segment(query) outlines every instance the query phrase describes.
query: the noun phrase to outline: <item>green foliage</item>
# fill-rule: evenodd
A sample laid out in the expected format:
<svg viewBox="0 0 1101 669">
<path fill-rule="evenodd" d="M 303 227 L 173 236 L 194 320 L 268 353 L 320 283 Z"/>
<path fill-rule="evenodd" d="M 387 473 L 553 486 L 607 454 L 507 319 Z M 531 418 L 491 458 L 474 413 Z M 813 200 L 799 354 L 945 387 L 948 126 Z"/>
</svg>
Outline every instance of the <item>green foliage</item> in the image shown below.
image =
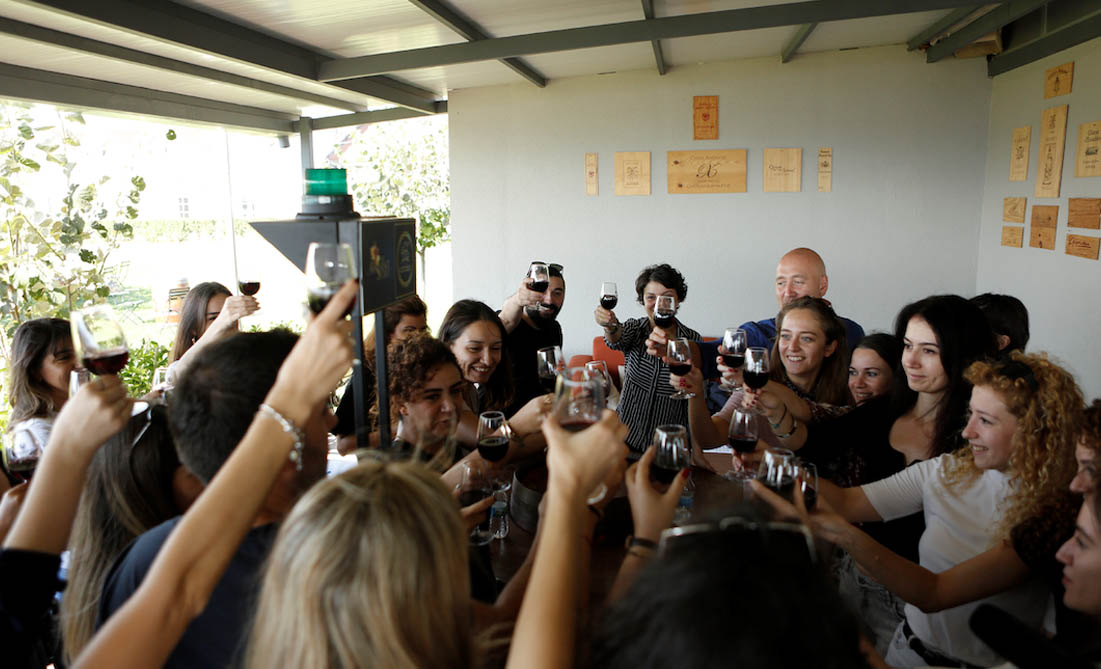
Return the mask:
<svg viewBox="0 0 1101 669">
<path fill-rule="evenodd" d="M 121 241 L 131 238 L 141 196 L 147 185 L 141 177 L 135 175 L 118 194 L 109 185 L 110 175 L 81 184 L 72 178 L 77 163 L 69 156 L 69 148 L 81 146 L 73 127 L 85 124 L 81 114 L 56 110 L 57 125 L 32 126 L 41 115 L 28 105 L 0 104 L 0 283 L 0 327 L 8 340 L 21 321 L 44 316 L 68 317 L 71 311 L 105 300 L 110 294 L 109 280 L 114 269 L 108 260 Z M 38 191 L 61 191 L 60 206 L 40 206 L 27 194 L 36 187 Z"/>
<path fill-rule="evenodd" d="M 345 167 L 348 171 L 348 179 L 358 210 L 364 215 L 390 215 L 404 217 L 415 217 L 418 221 L 418 252 L 423 255 L 425 249 L 450 241 L 450 208 L 447 117 L 428 118 L 375 124 L 356 128 L 352 135 L 329 156 L 329 167 Z"/>
<path fill-rule="evenodd" d="M 265 324 L 254 324 L 250 325 L 247 331 L 251 333 L 260 332 L 266 332 L 279 329 L 284 330 L 288 330 L 300 335 L 304 332 L 304 328 L 301 322 L 287 321 L 281 321 L 281 322 Z"/>
<path fill-rule="evenodd" d="M 151 388 L 153 372 L 159 367 L 164 367 L 168 366 L 169 347 L 155 341 L 143 340 L 139 346 L 129 346 L 130 353 L 129 362 L 119 374 L 120 378 L 125 384 L 131 396 L 136 397 L 141 397 L 148 393 Z"/>
</svg>

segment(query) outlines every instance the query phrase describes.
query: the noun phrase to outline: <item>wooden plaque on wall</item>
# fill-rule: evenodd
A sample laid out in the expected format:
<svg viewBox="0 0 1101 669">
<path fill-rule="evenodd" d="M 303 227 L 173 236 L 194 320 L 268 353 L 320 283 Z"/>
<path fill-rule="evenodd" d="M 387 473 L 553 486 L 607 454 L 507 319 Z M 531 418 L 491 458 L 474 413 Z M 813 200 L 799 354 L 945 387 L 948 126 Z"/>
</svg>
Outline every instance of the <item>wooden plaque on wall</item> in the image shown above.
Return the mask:
<svg viewBox="0 0 1101 669">
<path fill-rule="evenodd" d="M 616 152 L 614 161 L 615 179 L 615 195 L 650 195 L 650 152 Z"/>
<path fill-rule="evenodd" d="M 1009 182 L 1022 182 L 1027 180 L 1029 155 L 1030 149 L 1031 125 L 1013 129 Z"/>
<path fill-rule="evenodd" d="M 1001 246 L 1023 248 L 1023 236 L 1024 228 L 1016 226 L 1002 226 Z"/>
<path fill-rule="evenodd" d="M 1045 85 L 1044 98 L 1047 99 L 1071 93 L 1072 89 L 1074 66 L 1074 61 L 1045 70 Z"/>
<path fill-rule="evenodd" d="M 586 195 L 591 196 L 598 196 L 598 153 L 585 153 L 586 182 Z"/>
<path fill-rule="evenodd" d="M 1068 202 L 1068 227 L 1092 229 L 1101 229 L 1101 198 L 1070 198 Z"/>
<path fill-rule="evenodd" d="M 746 193 L 747 149 L 733 150 L 695 151 L 667 151 L 667 186 L 669 194 L 697 193 Z"/>
<path fill-rule="evenodd" d="M 817 164 L 818 172 L 818 192 L 831 192 L 832 188 L 832 179 L 833 151 L 832 147 L 820 147 L 818 150 Z"/>
<path fill-rule="evenodd" d="M 801 162 L 802 148 L 765 148 L 763 155 L 763 192 L 801 192 L 801 175 L 802 167 Z"/>
<path fill-rule="evenodd" d="M 1003 221 L 1008 222 L 1021 223 L 1025 223 L 1026 198 L 1022 197 L 1008 197 L 1003 199 Z"/>
<path fill-rule="evenodd" d="M 1051 250 L 1055 250 L 1055 236 L 1056 230 L 1053 228 L 1048 228 L 1032 226 L 1030 234 L 1030 247 Z"/>
<path fill-rule="evenodd" d="M 1094 237 L 1089 237 L 1078 235 L 1068 234 L 1066 241 L 1066 254 L 1094 260 L 1098 260 L 1099 256 L 1099 245 L 1101 245 L 1101 239 Z"/>
<path fill-rule="evenodd" d="M 711 140 L 718 139 L 718 96 L 693 96 L 693 140 Z"/>
<path fill-rule="evenodd" d="M 1068 105 L 1062 105 L 1044 110 L 1041 125 L 1039 160 L 1036 183 L 1035 196 L 1039 198 L 1059 198 L 1061 179 L 1061 174 L 1064 151 Z"/>
<path fill-rule="evenodd" d="M 1075 172 L 1075 177 L 1101 177 L 1101 120 L 1080 124 L 1078 133 Z"/>
</svg>

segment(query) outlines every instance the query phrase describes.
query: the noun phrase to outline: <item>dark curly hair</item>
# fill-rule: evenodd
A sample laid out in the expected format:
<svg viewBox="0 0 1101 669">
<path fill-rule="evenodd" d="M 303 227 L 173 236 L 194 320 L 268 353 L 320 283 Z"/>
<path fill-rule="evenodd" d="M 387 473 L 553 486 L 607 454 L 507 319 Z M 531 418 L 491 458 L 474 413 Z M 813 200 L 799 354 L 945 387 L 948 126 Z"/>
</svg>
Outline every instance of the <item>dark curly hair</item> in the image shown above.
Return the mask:
<svg viewBox="0 0 1101 669">
<path fill-rule="evenodd" d="M 654 281 L 674 290 L 676 294 L 678 304 L 686 299 L 687 291 L 687 285 L 682 274 L 670 265 L 663 263 L 648 266 L 641 271 L 635 281 L 636 296 L 639 304 L 644 304 L 644 293 L 646 285 L 650 282 Z"/>
<path fill-rule="evenodd" d="M 400 417 L 400 403 L 413 401 L 433 370 L 440 365 L 450 364 L 460 369 L 456 359 L 447 344 L 427 334 L 416 334 L 391 345 L 387 359 L 390 395 L 393 400 L 390 404 L 391 421 L 397 421 Z M 379 409 L 376 402 L 375 413 Z"/>
</svg>

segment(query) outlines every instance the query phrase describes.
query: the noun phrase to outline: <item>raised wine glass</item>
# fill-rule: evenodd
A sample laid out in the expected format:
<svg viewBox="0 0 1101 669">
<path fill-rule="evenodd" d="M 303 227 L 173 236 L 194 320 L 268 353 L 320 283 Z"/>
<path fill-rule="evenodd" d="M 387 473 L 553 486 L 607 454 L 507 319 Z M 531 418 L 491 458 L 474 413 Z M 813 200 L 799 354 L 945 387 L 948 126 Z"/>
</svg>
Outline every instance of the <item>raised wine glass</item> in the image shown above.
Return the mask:
<svg viewBox="0 0 1101 669">
<path fill-rule="evenodd" d="M 357 278 L 353 252 L 351 246 L 346 243 L 313 242 L 308 249 L 306 263 L 307 303 L 310 310 L 314 315 L 319 314 L 333 297 L 347 281 Z M 350 306 L 346 316 L 352 311 Z"/>
<path fill-rule="evenodd" d="M 22 481 L 29 481 L 32 477 L 38 463 L 42 456 L 45 444 L 40 441 L 33 431 L 28 431 L 18 434 L 12 431 L 5 431 L 2 436 L 2 447 L 0 451 L 4 467 L 8 473 Z"/>
<path fill-rule="evenodd" d="M 609 398 L 612 388 L 612 383 L 610 375 L 608 371 L 606 362 L 603 360 L 593 360 L 586 362 L 585 367 L 595 376 L 601 379 L 604 391 L 605 401 Z"/>
<path fill-rule="evenodd" d="M 113 309 L 107 305 L 97 305 L 75 312 L 71 317 L 71 330 L 73 345 L 77 356 L 84 368 L 96 375 L 117 374 L 129 361 L 129 353 L 126 341 Z"/>
<path fill-rule="evenodd" d="M 486 467 L 481 463 L 474 461 L 462 462 L 462 473 L 459 500 L 460 506 L 465 507 L 475 504 L 486 498 L 494 495 L 493 485 Z M 493 536 L 489 526 L 489 514 L 487 509 L 485 519 L 473 528 L 470 534 L 470 543 L 476 545 L 486 545 L 492 540 Z"/>
<path fill-rule="evenodd" d="M 734 452 L 740 456 L 751 453 L 755 450 L 759 437 L 757 418 L 755 414 L 736 408 L 731 417 L 728 433 L 728 444 Z M 755 473 L 746 468 L 740 457 L 736 457 L 730 470 L 723 475 L 727 479 L 744 483 L 756 477 Z"/>
<path fill-rule="evenodd" d="M 812 511 L 816 508 L 816 504 L 818 495 L 818 474 L 816 464 L 799 459 L 795 459 L 793 467 L 796 483 L 801 489 L 803 494 L 805 507 L 808 511 Z"/>
<path fill-rule="evenodd" d="M 503 412 L 497 411 L 488 411 L 480 414 L 477 434 L 479 455 L 488 462 L 494 463 L 504 459 L 507 454 L 512 433 L 511 429 Z"/>
<path fill-rule="evenodd" d="M 794 498 L 795 472 L 794 467 L 794 453 L 790 450 L 776 447 L 772 447 L 766 450 L 758 472 L 757 479 L 789 502 L 793 502 Z"/>
<path fill-rule="evenodd" d="M 684 338 L 669 340 L 667 348 L 667 362 L 671 373 L 683 377 L 692 371 L 691 352 L 688 340 Z M 669 399 L 689 399 L 695 397 L 694 393 L 689 392 L 683 389 L 679 389 L 671 395 Z"/>
<path fill-rule="evenodd" d="M 561 426 L 568 431 L 575 432 L 582 430 L 599 421 L 605 405 L 602 380 L 585 367 L 569 367 L 563 371 L 558 380 L 553 409 L 553 413 Z M 594 504 L 602 500 L 607 493 L 607 486 L 602 481 L 591 493 L 588 499 L 588 504 Z"/>
<path fill-rule="evenodd" d="M 676 297 L 668 295 L 657 296 L 653 314 L 655 325 L 663 329 L 669 328 L 674 323 L 677 311 Z"/>
<path fill-rule="evenodd" d="M 92 380 L 92 376 L 90 372 L 82 367 L 78 367 L 70 372 L 69 383 L 69 398 L 73 397 L 79 390 L 79 388 Z"/>
<path fill-rule="evenodd" d="M 528 277 L 530 280 L 529 289 L 539 293 L 543 293 L 549 288 L 549 269 L 547 264 L 538 261 L 530 263 Z"/>
<path fill-rule="evenodd" d="M 612 310 L 618 305 L 618 296 L 617 287 L 614 282 L 603 282 L 600 297 L 600 303 L 601 307 L 607 310 Z"/>
<path fill-rule="evenodd" d="M 746 350 L 743 374 L 743 382 L 746 387 L 755 390 L 759 390 L 765 386 L 769 379 L 769 351 L 762 347 L 750 347 Z"/>
<path fill-rule="evenodd" d="M 544 393 L 554 393 L 557 379 L 565 367 L 565 360 L 560 346 L 545 347 L 537 350 L 537 374 Z"/>
<path fill-rule="evenodd" d="M 747 335 L 744 329 L 731 327 L 726 329 L 719 349 L 724 365 L 732 369 L 743 368 L 747 346 Z M 728 384 L 724 377 L 721 385 L 722 389 L 731 391 L 738 389 L 742 386 Z"/>
<path fill-rule="evenodd" d="M 651 479 L 660 483 L 667 485 L 671 484 L 680 471 L 690 466 L 691 462 L 691 455 L 689 450 L 687 430 L 683 425 L 670 424 L 656 427 L 653 436 L 653 441 L 655 448 L 655 455 L 651 469 Z"/>
</svg>

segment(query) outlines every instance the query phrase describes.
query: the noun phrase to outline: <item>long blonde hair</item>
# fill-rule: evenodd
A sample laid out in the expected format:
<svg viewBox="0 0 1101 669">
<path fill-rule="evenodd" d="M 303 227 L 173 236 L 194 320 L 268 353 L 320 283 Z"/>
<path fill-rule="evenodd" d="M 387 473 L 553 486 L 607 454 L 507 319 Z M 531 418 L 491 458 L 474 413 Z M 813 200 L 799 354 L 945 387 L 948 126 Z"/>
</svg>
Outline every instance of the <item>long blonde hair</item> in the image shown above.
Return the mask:
<svg viewBox="0 0 1101 669">
<path fill-rule="evenodd" d="M 457 506 L 437 475 L 417 463 L 369 461 L 314 486 L 297 504 L 282 525 L 265 570 L 259 602 L 246 656 L 246 667 L 469 667 L 477 665 L 472 623 L 466 537 Z"/>
<path fill-rule="evenodd" d="M 1012 438 L 1012 453 L 1007 467 L 1014 488 L 1004 503 L 998 534 L 1005 539 L 1014 527 L 1046 508 L 1060 503 L 1076 471 L 1075 446 L 1082 432 L 1084 402 L 1083 397 L 1071 374 L 1047 358 L 1046 354 L 1026 354 L 1014 351 L 1009 359 L 996 362 L 976 361 L 965 371 L 965 378 L 976 387 L 985 386 L 996 392 L 1019 424 Z M 946 484 L 968 486 L 983 473 L 976 465 L 971 446 L 959 450 L 948 464 L 945 478 Z"/>
</svg>

